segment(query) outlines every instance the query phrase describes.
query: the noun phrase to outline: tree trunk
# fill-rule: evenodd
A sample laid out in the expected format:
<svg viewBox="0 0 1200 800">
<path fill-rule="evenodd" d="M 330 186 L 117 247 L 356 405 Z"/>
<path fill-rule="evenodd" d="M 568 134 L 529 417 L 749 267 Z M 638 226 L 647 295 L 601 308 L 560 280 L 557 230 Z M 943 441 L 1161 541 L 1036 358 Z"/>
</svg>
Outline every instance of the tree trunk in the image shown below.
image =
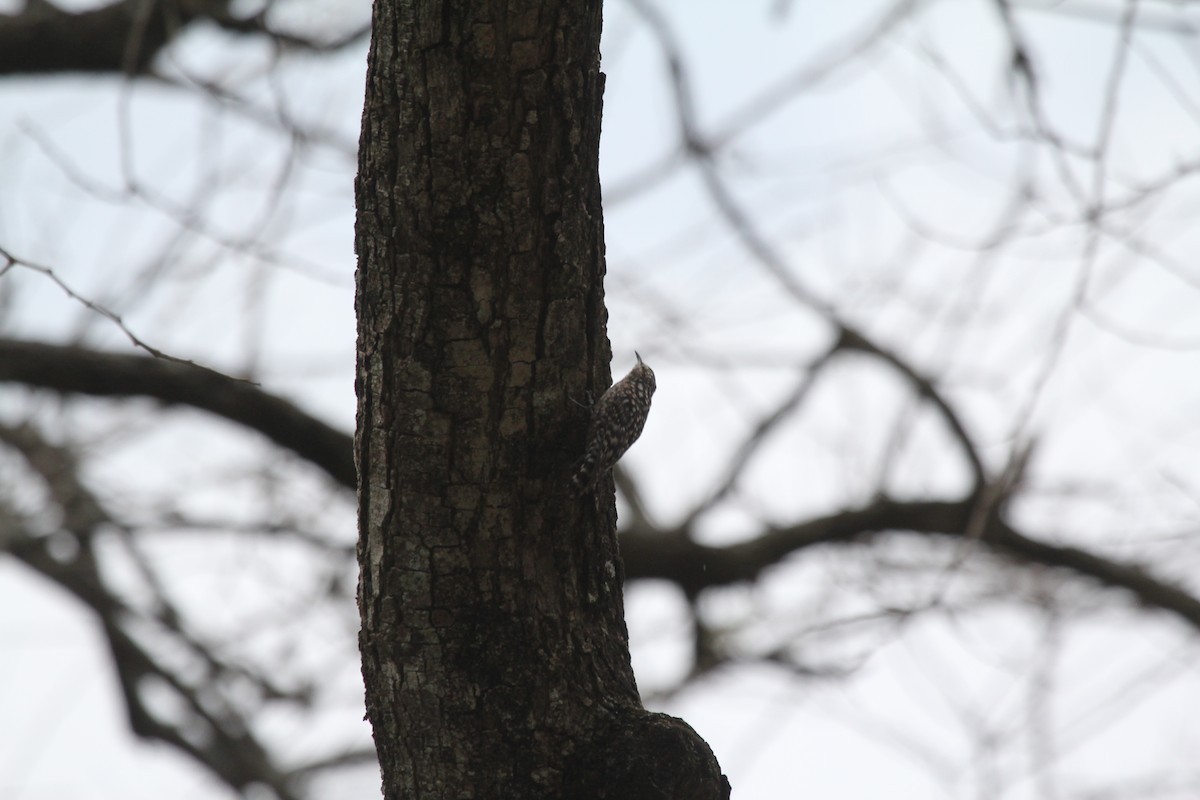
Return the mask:
<svg viewBox="0 0 1200 800">
<path fill-rule="evenodd" d="M 357 183 L 358 433 L 361 647 L 367 703 L 388 798 L 716 798 L 729 793 L 709 748 L 684 722 L 642 710 L 629 660 L 611 480 L 593 497 L 573 498 L 567 490 L 572 464 L 582 452 L 588 412 L 578 401 L 610 383 L 603 286 L 603 232 L 597 167 L 602 88 L 599 66 L 600 3 L 524 0 L 510 2 L 378 0 L 375 9 Z"/>
</svg>

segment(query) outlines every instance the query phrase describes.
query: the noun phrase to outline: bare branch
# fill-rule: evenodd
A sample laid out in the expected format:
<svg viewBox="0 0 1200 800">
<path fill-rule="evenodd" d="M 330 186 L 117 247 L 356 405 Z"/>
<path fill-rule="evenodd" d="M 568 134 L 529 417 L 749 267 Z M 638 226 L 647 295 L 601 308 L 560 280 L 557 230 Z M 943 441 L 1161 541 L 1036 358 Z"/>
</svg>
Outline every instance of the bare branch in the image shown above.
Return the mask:
<svg viewBox="0 0 1200 800">
<path fill-rule="evenodd" d="M 192 23 L 205 19 L 233 33 L 267 37 L 286 47 L 320 53 L 339 50 L 364 40 L 370 28 L 365 24 L 326 39 L 274 29 L 266 20 L 270 4 L 260 13 L 245 18 L 232 14 L 230 0 L 118 0 L 100 8 L 74 13 L 47 2 L 29 2 L 18 15 L 0 15 L 0 75 L 40 74 L 77 72 L 140 75 L 150 73 L 155 57 Z"/>
<path fill-rule="evenodd" d="M 864 543 L 881 533 L 896 532 L 963 538 L 975 536 L 977 502 L 973 496 L 956 501 L 899 501 L 883 496 L 867 506 L 807 520 L 782 528 L 769 529 L 759 536 L 737 544 L 720 547 L 698 544 L 681 531 L 625 530 L 620 541 L 628 580 L 656 578 L 671 580 L 691 595 L 706 588 L 750 581 L 792 555 L 818 545 Z M 993 514 L 985 523 L 979 541 L 999 553 L 1030 563 L 1065 569 L 1108 587 L 1128 591 L 1142 604 L 1172 613 L 1200 633 L 1200 600 L 1183 589 L 1153 575 L 1140 566 L 1099 555 L 1077 547 L 1048 544 L 1019 531 Z"/>
<path fill-rule="evenodd" d="M 700 171 L 709 195 L 741 242 L 771 277 L 798 302 L 824 318 L 838 332 L 840 348 L 858 350 L 881 358 L 899 371 L 913 386 L 920 395 L 930 401 L 942 415 L 959 442 L 971 469 L 975 493 L 988 484 L 987 474 L 975 445 L 958 416 L 933 383 L 901 357 L 872 342 L 869 336 L 844 321 L 832 306 L 820 298 L 800 281 L 784 258 L 759 231 L 751 218 L 736 200 L 714 163 L 712 155 L 695 127 L 694 111 L 680 50 L 665 18 L 647 4 L 637 0 L 634 4 L 646 19 L 663 49 L 676 101 L 680 135 Z M 899 12 L 906 4 L 898 4 L 894 11 Z"/>
<path fill-rule="evenodd" d="M 182 364 L 192 364 L 193 362 L 170 355 L 150 345 L 133 333 L 118 314 L 78 293 L 51 268 L 18 258 L 0 247 L 0 278 L 15 267 L 23 268 L 43 275 L 56 285 L 61 291 L 73 300 L 99 315 L 113 322 L 135 347 L 142 349 L 156 358 Z"/>
<path fill-rule="evenodd" d="M 713 490 L 689 512 L 679 528 L 690 529 L 699 517 L 713 508 L 733 491 L 748 465 L 777 428 L 800 408 L 823 368 L 842 347 L 842 343 L 838 342 L 817 358 L 803 371 L 801 378 L 775 410 L 761 419 L 749 433 L 732 458 L 724 475 Z"/>
<path fill-rule="evenodd" d="M 131 727 L 136 735 L 167 743 L 199 762 L 236 791 L 258 782 L 271 787 L 282 800 L 299 800 L 291 777 L 279 770 L 238 709 L 220 692 L 193 687 L 177 673 L 154 658 L 130 632 L 129 626 L 146 617 L 121 599 L 104 580 L 95 548 L 95 535 L 106 526 L 119 526 L 78 477 L 73 457 L 67 450 L 52 444 L 31 428 L 0 428 L 0 438 L 14 446 L 43 481 L 62 516 L 62 529 L 72 535 L 77 549 L 69 558 L 56 558 L 50 551 L 49 537 L 14 534 L 21 529 L 20 516 L 0 502 L 0 529 L 7 529 L 6 546 L 11 555 L 76 598 L 98 617 L 111 651 Z M 174 613 L 159 613 L 152 618 L 217 674 L 236 673 L 268 688 L 271 683 L 260 676 L 224 663 L 213 652 L 182 630 Z M 182 719 L 171 723 L 160 719 L 147 703 L 145 694 L 154 684 L 167 688 L 183 702 Z M 160 610 L 171 608 L 166 597 L 156 600 Z M 276 690 L 270 693 L 281 697 L 287 694 Z"/>
<path fill-rule="evenodd" d="M 0 382 L 17 383 L 58 392 L 113 397 L 141 396 L 204 410 L 254 430 L 313 463 L 345 488 L 354 490 L 357 478 L 353 462 L 352 437 L 305 413 L 291 403 L 248 383 L 203 367 L 145 357 L 100 352 L 77 347 L 0 339 Z"/>
</svg>

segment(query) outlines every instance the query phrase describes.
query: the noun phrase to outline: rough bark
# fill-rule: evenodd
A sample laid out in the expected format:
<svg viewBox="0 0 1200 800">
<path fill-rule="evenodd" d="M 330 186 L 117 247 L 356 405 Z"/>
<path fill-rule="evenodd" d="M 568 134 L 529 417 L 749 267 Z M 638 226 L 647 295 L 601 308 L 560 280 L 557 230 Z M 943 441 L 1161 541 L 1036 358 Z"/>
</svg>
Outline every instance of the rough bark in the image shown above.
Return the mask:
<svg viewBox="0 0 1200 800">
<path fill-rule="evenodd" d="M 575 401 L 609 384 L 603 289 L 603 235 L 597 170 L 602 86 L 599 63 L 600 2 L 380 2 L 375 7 L 357 186 L 358 216 L 359 412 L 356 458 L 360 476 L 359 602 L 366 697 L 388 797 L 618 797 L 713 799 L 725 793 L 713 755 L 688 726 L 642 710 L 629 662 L 611 482 L 595 500 L 573 500 L 565 490 L 572 462 L 582 447 L 587 411 Z"/>
</svg>

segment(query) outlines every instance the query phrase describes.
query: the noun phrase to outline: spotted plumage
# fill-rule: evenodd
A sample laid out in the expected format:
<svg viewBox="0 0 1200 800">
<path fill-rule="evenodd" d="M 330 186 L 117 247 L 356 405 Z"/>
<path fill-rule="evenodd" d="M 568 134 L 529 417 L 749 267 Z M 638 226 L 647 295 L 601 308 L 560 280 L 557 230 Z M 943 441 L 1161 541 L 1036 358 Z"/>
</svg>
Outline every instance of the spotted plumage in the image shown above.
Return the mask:
<svg viewBox="0 0 1200 800">
<path fill-rule="evenodd" d="M 607 390 L 593 406 L 585 454 L 571 482 L 572 492 L 581 494 L 593 488 L 638 438 L 646 422 L 656 384 L 654 373 L 635 352 L 637 363 L 627 375 Z"/>
</svg>

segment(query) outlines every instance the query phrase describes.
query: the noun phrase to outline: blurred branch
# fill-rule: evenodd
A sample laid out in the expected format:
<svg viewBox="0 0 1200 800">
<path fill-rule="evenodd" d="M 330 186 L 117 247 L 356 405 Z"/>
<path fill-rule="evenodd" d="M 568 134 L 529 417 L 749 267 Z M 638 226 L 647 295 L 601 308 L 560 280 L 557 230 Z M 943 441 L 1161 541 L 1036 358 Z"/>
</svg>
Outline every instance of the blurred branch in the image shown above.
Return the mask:
<svg viewBox="0 0 1200 800">
<path fill-rule="evenodd" d="M 734 490 L 750 462 L 768 440 L 772 432 L 798 410 L 808 395 L 819 374 L 841 347 L 840 342 L 819 356 L 804 370 L 800 380 L 774 411 L 759 421 L 742 443 L 733 457 L 721 480 L 708 496 L 693 508 L 679 527 L 688 530 L 700 516 L 713 508 Z"/>
<path fill-rule="evenodd" d="M 72 452 L 51 443 L 29 426 L 0 428 L 0 438 L 18 452 L 42 481 L 61 516 L 60 530 L 72 538 L 72 549 L 66 554 L 56 551 L 53 536 L 38 536 L 27 530 L 19 514 L 0 502 L 0 526 L 8 553 L 79 600 L 97 616 L 112 655 L 131 728 L 136 735 L 171 745 L 205 766 L 230 787 L 240 791 L 253 784 L 269 785 L 281 800 L 298 800 L 292 778 L 278 769 L 238 708 L 221 691 L 219 677 L 237 674 L 269 689 L 271 683 L 267 678 L 223 663 L 212 651 L 182 630 L 166 596 L 157 597 L 154 604 L 160 612 L 147 616 L 128 604 L 106 583 L 95 548 L 95 536 L 105 529 L 121 527 L 82 481 Z M 186 645 L 190 653 L 206 663 L 208 673 L 198 686 L 189 685 L 178 673 L 156 660 L 130 631 L 140 621 L 153 621 L 172 633 L 176 643 Z M 180 718 L 170 722 L 162 720 L 147 701 L 147 692 L 164 687 L 181 701 Z M 284 695 L 276 690 L 267 694 Z"/>
<path fill-rule="evenodd" d="M 4 249 L 0 247 L 0 278 L 14 268 L 26 269 L 43 275 L 53 283 L 67 296 L 91 311 L 115 324 L 134 346 L 157 358 L 190 365 L 192 362 L 172 356 L 154 347 L 139 337 L 128 327 L 120 316 L 108 308 L 95 302 L 76 291 L 51 268 L 16 257 Z"/>
<path fill-rule="evenodd" d="M 662 531 L 645 528 L 628 528 L 622 532 L 621 545 L 628 580 L 659 578 L 677 583 L 689 597 L 706 588 L 755 581 L 763 572 L 782 563 L 788 557 L 817 545 L 865 543 L 881 533 L 898 532 L 959 538 L 975 538 L 998 553 L 1029 563 L 1067 570 L 1109 588 L 1122 589 L 1132 594 L 1140 604 L 1170 612 L 1200 633 L 1200 599 L 1136 565 L 1075 547 L 1047 543 L 1017 530 L 994 513 L 981 524 L 977 518 L 977 498 L 970 496 L 957 501 L 903 501 L 882 497 L 865 506 L 807 520 L 787 527 L 767 529 L 760 535 L 730 546 L 710 546 L 694 542 L 684 530 Z"/>
<path fill-rule="evenodd" d="M 1030 55 L 1029 47 L 1015 21 L 1009 0 L 995 0 L 996 10 L 1009 45 L 1009 77 L 1012 82 L 1019 82 L 1024 85 L 1031 107 L 1038 104 L 1039 84 L 1035 66 Z"/>
<path fill-rule="evenodd" d="M 313 463 L 348 490 L 356 488 L 357 476 L 353 461 L 352 437 L 313 417 L 291 403 L 250 384 L 203 367 L 141 356 L 100 352 L 79 347 L 0 339 L 0 383 L 17 383 L 63 393 L 99 396 L 143 396 L 207 411 L 255 431 Z"/>
<path fill-rule="evenodd" d="M 0 75 L 79 72 L 140 74 L 146 72 L 158 52 L 173 40 L 181 28 L 196 19 L 227 12 L 228 0 L 192 0 L 188 2 L 146 2 L 142 0 L 121 0 L 102 7 L 76 13 L 66 11 L 44 0 L 27 2 L 20 14 L 0 16 Z"/>
<path fill-rule="evenodd" d="M 834 307 L 820 298 L 797 278 L 790 264 L 760 231 L 735 197 L 717 167 L 711 150 L 697 126 L 694 107 L 681 50 L 665 17 L 643 0 L 631 0 L 634 6 L 647 22 L 662 48 L 675 98 L 680 136 L 686 149 L 693 157 L 711 199 L 743 245 L 772 278 L 799 303 L 821 316 L 839 334 L 834 349 L 856 350 L 879 358 L 897 370 L 923 398 L 927 400 L 939 411 L 959 443 L 972 473 L 973 493 L 982 493 L 988 482 L 988 477 L 975 445 L 957 414 L 932 381 L 902 357 L 873 342 L 869 336 L 845 321 Z M 893 16 L 907 14 L 908 4 L 900 3 L 893 8 Z"/>
<path fill-rule="evenodd" d="M 974 490 L 981 490 L 987 483 L 986 471 L 975 446 L 958 414 L 931 380 L 899 356 L 883 348 L 853 329 L 843 326 L 840 332 L 839 344 L 842 349 L 859 351 L 878 358 L 900 373 L 919 395 L 935 407 L 951 431 L 955 439 L 961 444 L 964 456 L 967 460 L 974 480 Z"/>
<path fill-rule="evenodd" d="M 209 21 L 232 33 L 264 36 L 283 46 L 318 52 L 337 50 L 364 39 L 369 26 L 361 26 L 327 41 L 273 29 L 267 24 L 266 11 L 243 18 L 231 12 L 232 0 L 120 0 L 98 8 L 79 12 L 68 11 L 44 0 L 30 0 L 19 13 L 0 15 L 0 75 L 69 73 L 73 72 L 147 74 L 156 55 L 195 21 Z"/>
<path fill-rule="evenodd" d="M 830 46 L 776 82 L 756 94 L 727 116 L 722 124 L 713 126 L 715 133 L 702 137 L 694 123 L 694 111 L 689 98 L 681 107 L 687 133 L 682 152 L 673 152 L 640 170 L 637 174 L 605 190 L 606 204 L 619 203 L 649 189 L 687 164 L 687 156 L 698 150 L 713 154 L 777 112 L 802 92 L 818 87 L 848 65 L 864 60 L 895 30 L 911 17 L 921 4 L 915 0 L 898 0 L 862 29 Z M 678 48 L 665 46 L 664 33 L 670 36 L 668 22 L 655 5 L 647 0 L 627 0 L 628 4 L 646 21 L 660 41 L 674 81 L 683 79 L 683 63 Z"/>
<path fill-rule="evenodd" d="M 260 35 L 267 37 L 280 46 L 317 53 L 333 52 L 367 39 L 370 32 L 370 24 L 365 24 L 324 40 L 278 29 L 271 26 L 268 21 L 267 14 L 271 4 L 267 3 L 261 12 L 247 17 L 240 17 L 227 12 L 212 14 L 211 20 L 225 30 L 241 34 Z"/>
</svg>

